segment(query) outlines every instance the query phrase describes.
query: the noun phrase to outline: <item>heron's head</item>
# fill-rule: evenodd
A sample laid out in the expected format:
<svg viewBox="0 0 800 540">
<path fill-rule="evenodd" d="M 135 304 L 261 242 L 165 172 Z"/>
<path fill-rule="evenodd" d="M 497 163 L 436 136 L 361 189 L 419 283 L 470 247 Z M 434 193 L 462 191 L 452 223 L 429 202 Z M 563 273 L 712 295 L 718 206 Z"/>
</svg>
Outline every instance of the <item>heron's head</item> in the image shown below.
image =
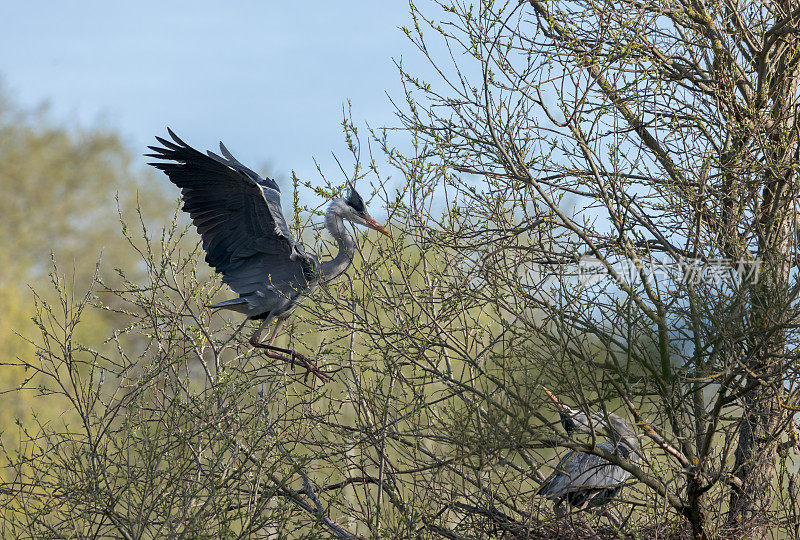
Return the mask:
<svg viewBox="0 0 800 540">
<path fill-rule="evenodd" d="M 345 199 L 336 199 L 331 203 L 330 210 L 342 218 L 357 224 L 371 228 L 391 238 L 391 233 L 372 218 L 367 211 L 364 202 L 362 198 L 355 189 L 351 187 L 349 194 Z"/>
<path fill-rule="evenodd" d="M 592 433 L 601 427 L 604 423 L 599 413 L 594 413 L 590 416 L 583 412 L 571 408 L 560 402 L 553 393 L 545 387 L 543 387 L 548 396 L 553 402 L 559 413 L 561 423 L 567 434 L 571 435 L 574 433 Z"/>
<path fill-rule="evenodd" d="M 638 452 L 639 444 L 637 436 L 624 419 L 617 414 L 605 411 L 599 411 L 588 414 L 567 406 L 560 402 L 550 390 L 542 386 L 545 392 L 555 405 L 559 413 L 561 424 L 569 436 L 575 433 L 589 433 L 594 434 L 601 430 L 605 430 L 615 442 L 625 444 L 630 451 Z"/>
<path fill-rule="evenodd" d="M 568 407 L 564 406 L 559 412 L 561 423 L 567 434 L 580 433 L 592 433 L 602 426 L 600 418 L 596 418 L 594 413 L 591 417 L 580 411 L 577 411 Z"/>
</svg>

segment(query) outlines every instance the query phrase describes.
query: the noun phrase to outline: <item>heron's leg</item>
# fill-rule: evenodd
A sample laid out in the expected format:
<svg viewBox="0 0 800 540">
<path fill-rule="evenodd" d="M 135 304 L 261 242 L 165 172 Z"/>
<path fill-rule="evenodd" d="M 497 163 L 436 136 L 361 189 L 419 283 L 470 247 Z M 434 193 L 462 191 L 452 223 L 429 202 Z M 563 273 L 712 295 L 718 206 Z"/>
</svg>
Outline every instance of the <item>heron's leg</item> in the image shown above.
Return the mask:
<svg viewBox="0 0 800 540">
<path fill-rule="evenodd" d="M 588 520 L 586 516 L 583 512 L 591 501 L 599 492 L 596 491 L 588 495 L 586 500 L 582 506 L 578 509 L 577 514 L 577 518 L 586 528 L 593 539 L 600 540 L 600 537 L 591 525 Z"/>
<path fill-rule="evenodd" d="M 564 497 L 555 500 L 553 507 L 553 511 L 556 519 L 556 523 L 557 531 L 560 536 L 561 532 L 561 528 L 567 513 L 563 507 Z"/>
<path fill-rule="evenodd" d="M 594 491 L 589 494 L 580 509 L 581 510 L 585 510 L 593 499 L 597 496 L 598 496 L 600 492 L 598 491 Z"/>
<path fill-rule="evenodd" d="M 293 351 L 274 346 L 273 344 L 285 319 L 278 319 L 272 331 L 267 344 L 260 342 L 260 336 L 266 326 L 272 322 L 266 318 L 260 325 L 248 342 L 254 347 L 264 349 L 267 356 L 271 358 L 282 360 L 292 365 L 298 365 L 305 368 L 305 365 L 294 360 L 294 358 L 288 358 L 277 353 L 283 353 L 292 356 Z"/>
<path fill-rule="evenodd" d="M 266 318 L 259 326 L 256 330 L 252 337 L 250 338 L 249 342 L 252 346 L 260 348 L 264 345 L 259 342 L 261 333 L 265 327 L 270 321 Z M 247 320 L 245 318 L 245 323 Z"/>
<path fill-rule="evenodd" d="M 268 347 L 269 345 L 271 351 L 280 350 L 273 345 L 274 342 L 285 320 L 281 318 L 277 319 L 272 331 L 268 343 Z M 285 352 L 281 348 L 280 352 Z"/>
<path fill-rule="evenodd" d="M 622 525 L 622 516 L 620 515 L 619 517 L 614 515 L 611 508 L 605 508 L 601 510 L 601 515 L 605 517 L 611 523 L 613 527 L 617 529 L 621 529 Z"/>
<path fill-rule="evenodd" d="M 586 518 L 585 514 L 583 512 L 585 505 L 582 505 L 582 508 L 577 508 L 573 515 L 576 521 L 582 525 L 587 530 L 589 534 L 588 538 L 592 538 L 594 540 L 601 540 L 601 538 L 590 524 Z M 574 521 L 572 524 L 573 530 L 574 530 L 575 525 Z"/>
<path fill-rule="evenodd" d="M 559 498 L 561 499 L 557 499 L 556 503 L 553 508 L 554 513 L 556 517 L 563 517 L 566 513 L 562 505 L 563 501 L 563 498 Z"/>
<path fill-rule="evenodd" d="M 330 377 L 319 369 L 316 365 L 303 355 L 293 350 L 276 347 L 273 344 L 285 319 L 278 319 L 271 334 L 268 344 L 261 343 L 259 339 L 264 327 L 270 322 L 267 318 L 258 328 L 250 340 L 251 345 L 258 348 L 264 349 L 267 356 L 271 358 L 281 360 L 291 365 L 305 368 L 307 370 L 306 379 L 309 372 L 326 382 L 330 380 Z"/>
<path fill-rule="evenodd" d="M 593 539 L 600 540 L 601 537 L 600 537 L 594 529 L 585 518 L 586 517 L 582 516 L 582 520 L 589 533 L 591 534 Z"/>
<path fill-rule="evenodd" d="M 305 367 L 307 371 L 306 374 L 306 379 L 309 373 L 312 373 L 324 382 L 331 381 L 330 376 L 323 372 L 309 359 L 304 355 L 292 349 L 286 349 L 277 347 L 273 345 L 279 331 L 286 319 L 279 319 L 276 323 L 273 333 L 269 342 L 269 346 L 271 350 L 281 352 L 290 356 L 290 364 Z M 276 359 L 281 357 L 275 355 Z"/>
</svg>

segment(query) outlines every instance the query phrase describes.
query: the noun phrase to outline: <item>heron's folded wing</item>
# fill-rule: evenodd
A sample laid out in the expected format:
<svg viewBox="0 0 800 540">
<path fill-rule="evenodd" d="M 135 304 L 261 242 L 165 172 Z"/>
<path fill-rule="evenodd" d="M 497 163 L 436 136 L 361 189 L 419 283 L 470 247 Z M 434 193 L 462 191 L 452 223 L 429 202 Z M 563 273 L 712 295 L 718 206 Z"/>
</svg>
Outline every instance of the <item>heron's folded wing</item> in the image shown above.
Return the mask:
<svg viewBox="0 0 800 540">
<path fill-rule="evenodd" d="M 571 483 L 570 470 L 575 466 L 574 459 L 577 454 L 583 454 L 570 451 L 567 455 L 562 458 L 556 466 L 552 473 L 547 477 L 537 491 L 537 494 L 546 496 L 549 499 L 556 499 L 566 494 Z M 580 460 L 580 455 L 577 456 Z"/>
<path fill-rule="evenodd" d="M 264 179 L 240 163 L 221 145 L 223 157 L 210 153 L 206 155 L 189 146 L 169 130 L 172 141 L 156 137 L 163 147 L 150 146 L 154 153 L 146 155 L 166 161 L 150 164 L 166 173 L 172 182 L 181 189 L 184 202 L 183 210 L 188 213 L 202 238 L 207 263 L 223 275 L 223 281 L 239 294 L 251 294 L 268 286 L 270 282 L 280 289 L 303 276 L 309 258 L 290 233 L 280 206 L 280 194 L 274 181 Z"/>
<path fill-rule="evenodd" d="M 619 486 L 631 476 L 629 472 L 597 455 L 581 452 L 572 451 L 561 459 L 553 472 L 545 481 L 539 489 L 538 493 L 554 499 L 571 492 Z M 597 446 L 609 452 L 615 452 L 614 444 L 608 442 L 603 442 Z"/>
<path fill-rule="evenodd" d="M 581 465 L 579 473 L 577 470 L 573 472 L 574 477 L 573 484 L 577 486 L 582 486 L 588 488 L 614 487 L 622 484 L 630 477 L 630 473 L 624 469 L 607 461 L 602 457 L 591 454 L 584 454 L 586 457 Z M 596 445 L 600 448 L 610 453 L 615 453 L 625 455 L 612 442 L 606 441 Z"/>
</svg>

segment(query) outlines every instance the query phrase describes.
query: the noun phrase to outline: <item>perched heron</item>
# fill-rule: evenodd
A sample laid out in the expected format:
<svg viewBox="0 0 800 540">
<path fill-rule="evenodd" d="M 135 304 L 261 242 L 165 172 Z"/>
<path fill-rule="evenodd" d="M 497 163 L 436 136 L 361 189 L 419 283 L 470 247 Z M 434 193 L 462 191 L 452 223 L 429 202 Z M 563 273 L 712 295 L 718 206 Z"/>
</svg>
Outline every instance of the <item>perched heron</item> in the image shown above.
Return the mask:
<svg viewBox="0 0 800 540">
<path fill-rule="evenodd" d="M 605 504 L 619 493 L 630 474 L 620 466 L 612 464 L 600 456 L 583 452 L 570 451 L 558 464 L 553 472 L 540 487 L 537 493 L 555 501 L 557 507 L 566 500 L 570 505 L 581 510 Z M 571 408 L 561 403 L 550 391 L 545 388 L 546 393 L 554 402 L 559 412 L 562 425 L 567 433 L 594 433 L 605 429 L 612 440 L 599 443 L 597 447 L 628 461 L 635 462 L 639 459 L 640 446 L 637 437 L 623 418 L 613 413 L 596 412 L 589 415 Z"/>
<path fill-rule="evenodd" d="M 344 224 L 344 220 L 374 229 L 391 238 L 390 232 L 374 220 L 368 213 L 361 197 L 352 186 L 346 199 L 334 198 L 325 211 L 325 225 L 339 246 L 338 254 L 332 259 L 321 262 L 292 237 L 282 212 L 279 187 L 274 180 L 261 177 L 234 158 L 224 145 L 220 143 L 221 156 L 209 151 L 206 155 L 189 146 L 168 129 L 172 141 L 155 137 L 163 147 L 149 146 L 154 153 L 145 155 L 165 161 L 150 164 L 164 172 L 181 191 L 184 203 L 183 210 L 189 214 L 203 241 L 206 262 L 222 275 L 222 280 L 240 297 L 208 306 L 236 311 L 262 322 L 250 340 L 250 344 L 266 351 L 267 356 L 301 366 L 324 380 L 329 378 L 304 356 L 292 350 L 275 347 L 273 343 L 282 324 L 299 302 L 317 288 L 319 284 L 332 281 L 348 269 L 355 253 L 356 244 Z M 260 342 L 261 333 L 271 322 L 277 322 L 267 344 Z"/>
</svg>

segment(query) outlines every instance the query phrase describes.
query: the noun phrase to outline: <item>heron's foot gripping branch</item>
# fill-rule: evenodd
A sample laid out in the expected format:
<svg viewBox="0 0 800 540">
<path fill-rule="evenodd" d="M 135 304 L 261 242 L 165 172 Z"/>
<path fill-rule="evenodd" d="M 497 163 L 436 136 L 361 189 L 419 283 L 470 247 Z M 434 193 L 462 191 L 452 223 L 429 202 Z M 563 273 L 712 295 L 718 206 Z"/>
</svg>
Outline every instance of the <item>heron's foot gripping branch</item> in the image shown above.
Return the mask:
<svg viewBox="0 0 800 540">
<path fill-rule="evenodd" d="M 327 374 L 321 370 L 309 359 L 303 355 L 294 351 L 291 351 L 291 358 L 285 358 L 291 365 L 295 365 L 306 368 L 306 372 L 304 376 L 304 382 L 306 382 L 309 374 L 312 374 L 324 382 L 329 382 L 332 378 Z"/>
<path fill-rule="evenodd" d="M 332 379 L 328 374 L 321 370 L 309 359 L 305 356 L 293 350 L 285 349 L 257 342 L 251 339 L 250 344 L 257 348 L 264 349 L 268 357 L 283 361 L 292 366 L 297 366 L 306 369 L 306 373 L 303 381 L 307 383 L 308 375 L 312 374 L 324 383 L 328 382 Z"/>
</svg>

